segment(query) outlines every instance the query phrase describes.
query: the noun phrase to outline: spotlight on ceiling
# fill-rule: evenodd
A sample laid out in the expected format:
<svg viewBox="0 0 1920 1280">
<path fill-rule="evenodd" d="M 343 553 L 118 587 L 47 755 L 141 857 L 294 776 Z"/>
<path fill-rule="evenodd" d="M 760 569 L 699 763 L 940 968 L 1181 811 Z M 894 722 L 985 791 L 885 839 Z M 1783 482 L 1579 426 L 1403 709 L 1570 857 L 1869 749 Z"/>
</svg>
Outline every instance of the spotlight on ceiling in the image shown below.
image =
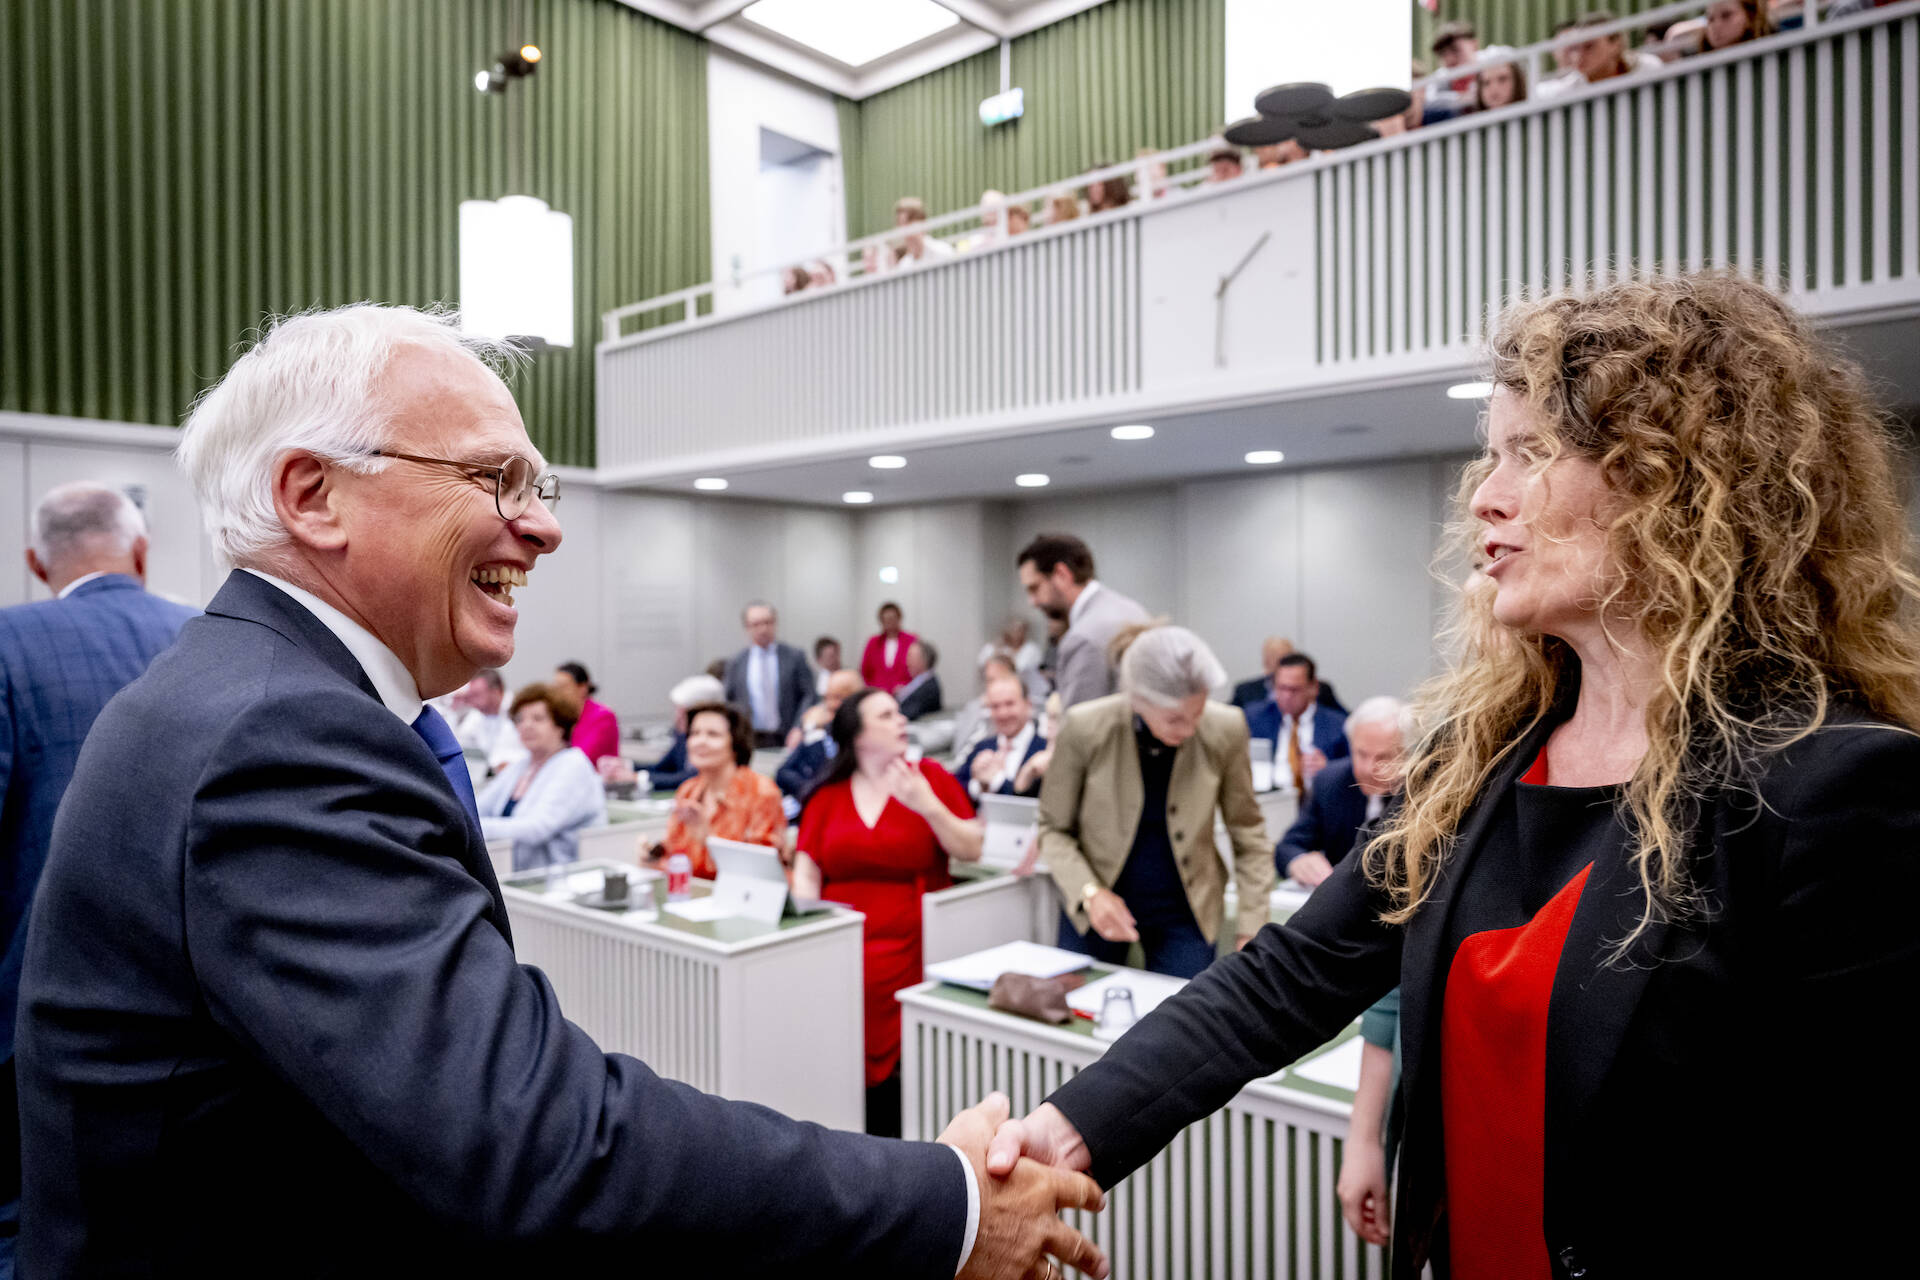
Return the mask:
<svg viewBox="0 0 1920 1280">
<path fill-rule="evenodd" d="M 907 465 L 907 461 L 904 457 L 896 455 L 876 455 L 869 458 L 868 463 L 870 467 L 877 469 L 901 469 Z"/>
<path fill-rule="evenodd" d="M 1277 464 L 1283 461 L 1284 456 L 1282 452 L 1277 450 L 1256 450 L 1245 453 L 1244 458 L 1246 463 L 1254 465 L 1268 465 Z"/>
<path fill-rule="evenodd" d="M 1151 425 L 1139 424 L 1117 426 L 1111 429 L 1110 434 L 1113 439 L 1119 441 L 1138 441 L 1152 438 L 1156 432 Z"/>
<path fill-rule="evenodd" d="M 845 491 L 842 495 L 842 501 L 847 504 L 856 505 L 871 504 L 875 496 L 869 491 Z"/>
<path fill-rule="evenodd" d="M 1449 386 L 1446 393 L 1449 398 L 1459 400 L 1481 399 L 1490 397 L 1494 388 L 1490 381 L 1481 380 L 1466 382 Z"/>
<path fill-rule="evenodd" d="M 703 491 L 723 491 L 729 487 L 729 482 L 725 478 L 711 477 L 702 477 L 694 479 L 693 484 L 695 489 Z"/>
<path fill-rule="evenodd" d="M 1015 484 L 1020 487 L 1034 488 L 1047 486 L 1050 482 L 1050 476 L 1044 473 L 1025 473 L 1015 476 Z"/>
<path fill-rule="evenodd" d="M 884 584 L 891 585 L 898 584 L 900 577 L 899 569 L 895 566 L 882 566 L 878 572 L 879 580 Z"/>
</svg>

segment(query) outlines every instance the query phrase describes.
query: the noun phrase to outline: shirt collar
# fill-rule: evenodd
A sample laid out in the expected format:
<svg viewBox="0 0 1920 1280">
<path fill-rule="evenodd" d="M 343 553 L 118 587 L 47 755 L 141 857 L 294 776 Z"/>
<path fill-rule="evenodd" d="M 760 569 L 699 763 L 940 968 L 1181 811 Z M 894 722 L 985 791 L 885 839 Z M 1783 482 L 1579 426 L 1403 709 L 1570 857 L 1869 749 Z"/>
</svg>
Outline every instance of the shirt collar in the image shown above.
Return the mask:
<svg viewBox="0 0 1920 1280">
<path fill-rule="evenodd" d="M 344 646 L 356 660 L 389 711 L 410 726 L 421 714 L 423 703 L 413 676 L 395 653 L 369 631 L 317 596 L 287 581 L 256 569 L 244 568 L 247 572 L 275 586 L 311 612 Z"/>
<path fill-rule="evenodd" d="M 1084 612 L 1092 598 L 1101 588 L 1100 582 L 1096 579 L 1090 579 L 1086 584 L 1070 608 L 1068 620 L 1070 628 Z"/>
<path fill-rule="evenodd" d="M 105 571 L 97 571 L 77 577 L 61 589 L 56 598 L 61 599 L 67 598 L 77 589 L 85 584 L 108 575 Z"/>
</svg>

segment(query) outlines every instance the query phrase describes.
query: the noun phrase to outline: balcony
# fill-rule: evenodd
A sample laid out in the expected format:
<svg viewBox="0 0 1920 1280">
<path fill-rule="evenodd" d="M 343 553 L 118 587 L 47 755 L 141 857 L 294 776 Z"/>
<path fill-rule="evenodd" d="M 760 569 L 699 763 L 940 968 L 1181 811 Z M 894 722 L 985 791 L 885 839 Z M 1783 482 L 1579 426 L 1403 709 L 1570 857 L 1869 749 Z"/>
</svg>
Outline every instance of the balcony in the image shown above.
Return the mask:
<svg viewBox="0 0 1920 1280">
<path fill-rule="evenodd" d="M 1797 306 L 1887 356 L 1886 372 L 1907 378 L 1920 308 L 1920 0 L 1680 61 L 1660 70 L 1477 116 L 1064 224 L 906 273 L 863 279 L 762 307 L 700 319 L 696 290 L 661 301 L 689 318 L 599 344 L 598 448 L 601 471 L 613 484 L 658 485 L 714 468 L 782 465 L 900 447 L 963 443 L 1046 429 L 1338 397 L 1456 379 L 1472 369 L 1490 324 L 1505 303 L 1615 279 L 1722 266 L 1775 282 Z M 1431 453 L 1466 443 L 1454 422 L 1432 441 Z M 1920 400 L 1920 383 L 1900 383 L 1895 399 Z"/>
</svg>

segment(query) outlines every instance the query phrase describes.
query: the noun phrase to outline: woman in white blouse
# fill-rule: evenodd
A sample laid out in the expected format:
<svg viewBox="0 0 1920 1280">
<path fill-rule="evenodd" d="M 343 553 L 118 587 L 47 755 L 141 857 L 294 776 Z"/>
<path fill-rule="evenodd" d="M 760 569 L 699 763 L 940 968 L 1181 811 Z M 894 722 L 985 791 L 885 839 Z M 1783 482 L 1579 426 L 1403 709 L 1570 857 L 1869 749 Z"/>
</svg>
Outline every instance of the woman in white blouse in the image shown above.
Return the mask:
<svg viewBox="0 0 1920 1280">
<path fill-rule="evenodd" d="M 477 797 L 484 838 L 513 840 L 513 869 L 518 872 L 577 860 L 579 829 L 606 824 L 605 791 L 594 767 L 580 750 L 567 745 L 567 736 L 579 718 L 579 708 L 544 685 L 535 683 L 518 691 L 509 712 L 528 755 L 506 767 Z"/>
</svg>

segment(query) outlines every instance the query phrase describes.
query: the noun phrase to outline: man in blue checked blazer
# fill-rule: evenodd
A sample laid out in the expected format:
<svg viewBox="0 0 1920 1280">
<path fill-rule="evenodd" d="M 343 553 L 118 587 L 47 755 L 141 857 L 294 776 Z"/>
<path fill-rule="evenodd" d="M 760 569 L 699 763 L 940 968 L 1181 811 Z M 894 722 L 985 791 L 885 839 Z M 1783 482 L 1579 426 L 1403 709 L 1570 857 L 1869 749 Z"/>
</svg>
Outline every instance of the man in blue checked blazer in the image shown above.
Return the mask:
<svg viewBox="0 0 1920 1280">
<path fill-rule="evenodd" d="M 0 1276 L 9 1266 L 19 1163 L 13 1065 L 15 1010 L 27 915 L 45 858 L 57 810 L 85 736 L 108 700 L 142 673 L 157 654 L 171 645 L 194 611 L 143 590 L 148 542 L 142 514 L 122 493 L 85 482 L 57 488 L 45 496 L 34 513 L 28 568 L 54 593 L 55 599 L 0 609 L 0 940 L 5 948 L 0 969 L 0 1158 Z"/>
</svg>

